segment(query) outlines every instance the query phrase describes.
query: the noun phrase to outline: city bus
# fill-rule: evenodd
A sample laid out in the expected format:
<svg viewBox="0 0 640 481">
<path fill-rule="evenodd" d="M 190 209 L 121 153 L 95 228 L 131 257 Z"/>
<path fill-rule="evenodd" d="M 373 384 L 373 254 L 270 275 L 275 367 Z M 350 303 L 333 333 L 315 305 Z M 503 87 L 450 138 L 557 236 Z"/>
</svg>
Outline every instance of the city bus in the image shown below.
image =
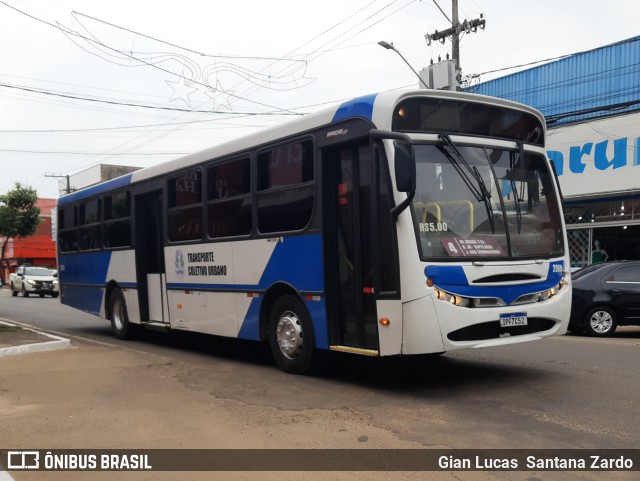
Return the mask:
<svg viewBox="0 0 640 481">
<path fill-rule="evenodd" d="M 57 244 L 61 302 L 109 320 L 116 338 L 130 338 L 143 328 L 188 331 L 268 343 L 279 368 L 299 375 L 321 366 L 330 350 L 369 356 L 401 356 L 513 344 L 565 333 L 570 313 L 569 261 L 558 179 L 545 153 L 545 121 L 535 109 L 508 101 L 454 91 L 398 90 L 360 97 L 261 132 L 144 169 L 62 196 L 58 202 Z"/>
</svg>

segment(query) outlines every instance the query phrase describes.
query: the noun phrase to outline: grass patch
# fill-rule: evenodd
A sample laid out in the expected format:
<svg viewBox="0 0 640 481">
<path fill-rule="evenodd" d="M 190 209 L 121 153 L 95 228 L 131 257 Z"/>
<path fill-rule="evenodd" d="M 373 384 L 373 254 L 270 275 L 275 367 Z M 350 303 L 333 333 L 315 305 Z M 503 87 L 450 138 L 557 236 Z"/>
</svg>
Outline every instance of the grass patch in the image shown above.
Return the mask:
<svg viewBox="0 0 640 481">
<path fill-rule="evenodd" d="M 0 325 L 0 333 L 15 332 L 21 331 L 22 329 L 21 327 L 17 326 L 10 326 Z"/>
</svg>

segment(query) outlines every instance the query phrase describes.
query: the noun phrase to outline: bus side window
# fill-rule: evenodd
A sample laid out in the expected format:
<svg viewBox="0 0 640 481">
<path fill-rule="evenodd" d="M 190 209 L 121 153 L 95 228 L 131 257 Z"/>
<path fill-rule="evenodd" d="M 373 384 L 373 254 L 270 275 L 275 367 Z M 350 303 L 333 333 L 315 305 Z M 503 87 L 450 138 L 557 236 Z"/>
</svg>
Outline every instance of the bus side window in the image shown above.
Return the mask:
<svg viewBox="0 0 640 481">
<path fill-rule="evenodd" d="M 101 235 L 101 199 L 93 199 L 81 204 L 80 205 L 80 215 L 79 222 L 80 226 L 79 233 L 79 246 L 80 250 L 91 250 L 100 249 L 102 244 Z"/>
<path fill-rule="evenodd" d="M 202 239 L 202 216 L 203 212 L 202 203 L 202 174 L 199 169 L 183 173 L 176 177 L 170 178 L 168 184 L 168 228 L 169 240 L 175 242 Z"/>
<path fill-rule="evenodd" d="M 131 204 L 129 192 L 119 192 L 104 198 L 104 229 L 103 236 L 104 248 L 110 248 L 127 247 L 131 245 Z"/>
<path fill-rule="evenodd" d="M 208 236 L 212 238 L 247 235 L 251 233 L 252 227 L 252 209 L 250 191 L 250 162 L 248 157 L 238 160 L 227 162 L 210 167 L 207 171 L 207 210 Z"/>
<path fill-rule="evenodd" d="M 268 233 L 292 231 L 304 229 L 310 221 L 314 203 L 314 156 L 313 143 L 309 141 L 301 141 L 273 149 L 259 154 L 257 160 L 258 185 L 257 200 L 258 228 L 261 233 Z"/>
<path fill-rule="evenodd" d="M 60 252 L 70 252 L 77 251 L 78 247 L 78 237 L 77 233 L 78 217 L 78 209 L 76 205 L 66 205 L 68 206 L 58 208 L 58 240 Z"/>
</svg>

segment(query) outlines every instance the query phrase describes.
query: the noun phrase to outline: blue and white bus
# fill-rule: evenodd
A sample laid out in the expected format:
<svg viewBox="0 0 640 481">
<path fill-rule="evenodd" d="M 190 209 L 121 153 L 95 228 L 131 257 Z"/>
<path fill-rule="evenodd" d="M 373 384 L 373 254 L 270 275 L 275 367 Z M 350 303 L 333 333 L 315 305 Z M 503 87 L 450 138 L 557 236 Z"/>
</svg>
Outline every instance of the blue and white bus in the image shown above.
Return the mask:
<svg viewBox="0 0 640 481">
<path fill-rule="evenodd" d="M 570 312 L 569 259 L 558 182 L 545 151 L 545 121 L 537 111 L 513 102 L 457 92 L 423 90 L 386 92 L 362 97 L 265 131 L 139 171 L 60 197 L 58 204 L 58 247 L 61 302 L 110 320 L 115 336 L 126 339 L 142 327 L 187 331 L 269 342 L 278 365 L 287 372 L 303 373 L 318 365 L 328 349 L 372 356 L 410 355 L 512 344 L 565 333 Z"/>
</svg>

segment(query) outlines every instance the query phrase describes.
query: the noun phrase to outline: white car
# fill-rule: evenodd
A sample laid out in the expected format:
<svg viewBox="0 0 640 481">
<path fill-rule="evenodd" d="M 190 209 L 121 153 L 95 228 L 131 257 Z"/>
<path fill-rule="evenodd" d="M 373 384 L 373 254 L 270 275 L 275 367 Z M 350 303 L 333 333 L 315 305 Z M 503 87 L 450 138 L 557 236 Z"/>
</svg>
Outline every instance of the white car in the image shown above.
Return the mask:
<svg viewBox="0 0 640 481">
<path fill-rule="evenodd" d="M 59 295 L 58 279 L 52 275 L 49 269 L 41 267 L 20 266 L 15 273 L 10 275 L 10 288 L 13 296 L 17 296 L 20 291 L 23 297 L 28 297 L 30 293 L 38 294 L 41 298 L 46 295 L 50 295 L 55 298 Z"/>
</svg>

